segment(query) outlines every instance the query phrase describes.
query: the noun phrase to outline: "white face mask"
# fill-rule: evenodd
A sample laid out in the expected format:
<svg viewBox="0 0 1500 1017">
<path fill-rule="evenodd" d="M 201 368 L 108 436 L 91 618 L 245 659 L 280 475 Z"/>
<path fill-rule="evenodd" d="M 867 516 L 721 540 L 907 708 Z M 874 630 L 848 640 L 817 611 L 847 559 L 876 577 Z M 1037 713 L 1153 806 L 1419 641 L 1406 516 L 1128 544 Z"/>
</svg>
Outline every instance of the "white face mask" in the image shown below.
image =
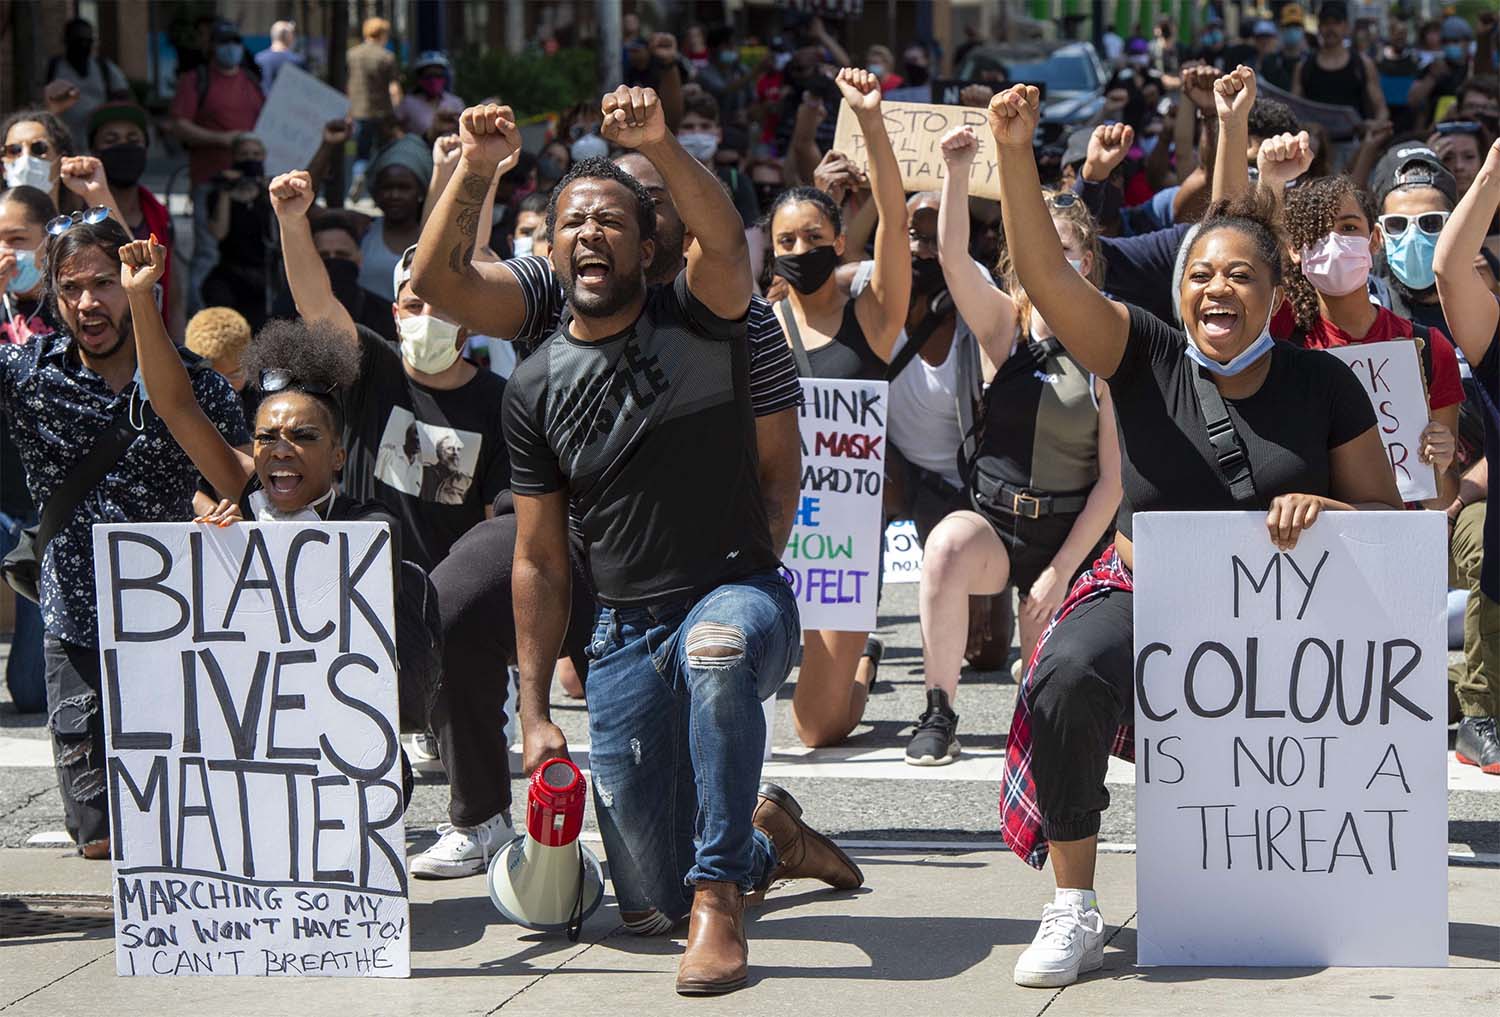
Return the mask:
<svg viewBox="0 0 1500 1017">
<path fill-rule="evenodd" d="M 533 238 L 529 235 L 513 237 L 513 256 L 518 258 L 527 256 L 533 254 Z"/>
<path fill-rule="evenodd" d="M 699 161 L 706 163 L 713 158 L 718 148 L 719 140 L 715 133 L 700 131 L 698 132 L 682 132 L 677 135 L 678 141 L 687 153 Z"/>
<path fill-rule="evenodd" d="M 5 164 L 5 176 L 7 187 L 28 186 L 44 191 L 50 191 L 51 185 L 52 163 L 48 160 L 36 158 L 28 153 L 24 153 L 14 160 Z"/>
<path fill-rule="evenodd" d="M 403 359 L 417 372 L 429 374 L 439 374 L 458 360 L 460 353 L 457 343 L 459 326 L 430 315 L 417 315 L 398 320 L 398 329 Z"/>
</svg>

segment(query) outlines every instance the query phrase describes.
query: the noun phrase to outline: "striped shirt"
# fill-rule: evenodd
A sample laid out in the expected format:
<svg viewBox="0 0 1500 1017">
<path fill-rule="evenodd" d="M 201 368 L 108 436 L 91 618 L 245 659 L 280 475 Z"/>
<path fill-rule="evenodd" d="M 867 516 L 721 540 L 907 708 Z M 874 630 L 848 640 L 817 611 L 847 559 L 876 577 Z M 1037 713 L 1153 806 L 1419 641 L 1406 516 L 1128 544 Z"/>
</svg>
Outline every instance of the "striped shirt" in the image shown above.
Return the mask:
<svg viewBox="0 0 1500 1017">
<path fill-rule="evenodd" d="M 749 394 L 755 416 L 760 417 L 799 407 L 802 400 L 800 383 L 794 359 L 770 304 L 758 295 L 752 295 L 746 323 L 749 348 Z M 565 292 L 548 259 L 530 255 L 503 262 L 521 286 L 525 300 L 525 315 L 520 333 L 510 338 L 523 358 L 542 343 L 560 326 L 566 307 Z"/>
</svg>

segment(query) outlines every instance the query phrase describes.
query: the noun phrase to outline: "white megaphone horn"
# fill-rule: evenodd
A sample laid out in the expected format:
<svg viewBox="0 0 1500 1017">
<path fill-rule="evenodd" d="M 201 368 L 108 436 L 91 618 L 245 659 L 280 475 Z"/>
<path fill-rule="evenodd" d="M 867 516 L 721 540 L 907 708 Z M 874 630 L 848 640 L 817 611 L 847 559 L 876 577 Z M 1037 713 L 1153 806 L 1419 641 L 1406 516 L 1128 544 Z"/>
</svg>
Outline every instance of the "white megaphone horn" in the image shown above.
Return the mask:
<svg viewBox="0 0 1500 1017">
<path fill-rule="evenodd" d="M 494 856 L 486 876 L 492 902 L 505 917 L 526 928 L 541 931 L 563 931 L 576 942 L 583 921 L 597 909 L 603 899 L 603 873 L 596 855 L 578 843 L 586 797 L 586 783 L 579 769 L 569 759 L 555 758 L 540 765 L 530 778 L 526 816 L 526 831 Z"/>
</svg>

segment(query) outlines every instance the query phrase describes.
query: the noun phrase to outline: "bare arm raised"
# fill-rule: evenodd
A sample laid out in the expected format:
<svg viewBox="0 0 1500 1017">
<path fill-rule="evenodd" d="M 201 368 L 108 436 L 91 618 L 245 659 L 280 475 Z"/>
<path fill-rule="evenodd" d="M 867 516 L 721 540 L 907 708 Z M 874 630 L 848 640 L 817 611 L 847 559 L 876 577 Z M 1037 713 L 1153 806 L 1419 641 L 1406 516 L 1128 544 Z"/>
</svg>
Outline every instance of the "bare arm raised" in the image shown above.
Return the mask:
<svg viewBox="0 0 1500 1017">
<path fill-rule="evenodd" d="M 274 178 L 269 187 L 272 204 L 280 226 L 286 274 L 298 313 L 305 318 L 327 322 L 340 340 L 357 346 L 359 342 L 353 319 L 333 293 L 326 269 L 315 247 L 307 215 L 315 196 L 315 185 L 307 171 L 293 171 Z"/>
<path fill-rule="evenodd" d="M 1434 257 L 1434 267 L 1441 304 L 1453 338 L 1471 364 L 1478 365 L 1487 353 L 1495 335 L 1500 313 L 1500 306 L 1478 273 L 1475 262 L 1500 202 L 1500 140 L 1491 145 L 1485 162 L 1468 191 L 1460 201 L 1439 236 Z M 1500 511 L 1500 507 L 1491 507 L 1490 511 Z"/>
<path fill-rule="evenodd" d="M 1016 308 L 1014 300 L 991 279 L 969 255 L 969 168 L 978 149 L 978 141 L 971 127 L 959 127 L 948 133 L 941 142 L 946 169 L 938 216 L 938 251 L 944 277 L 958 313 L 974 332 L 994 368 L 998 368 L 1008 356 L 1016 328 Z"/>
</svg>

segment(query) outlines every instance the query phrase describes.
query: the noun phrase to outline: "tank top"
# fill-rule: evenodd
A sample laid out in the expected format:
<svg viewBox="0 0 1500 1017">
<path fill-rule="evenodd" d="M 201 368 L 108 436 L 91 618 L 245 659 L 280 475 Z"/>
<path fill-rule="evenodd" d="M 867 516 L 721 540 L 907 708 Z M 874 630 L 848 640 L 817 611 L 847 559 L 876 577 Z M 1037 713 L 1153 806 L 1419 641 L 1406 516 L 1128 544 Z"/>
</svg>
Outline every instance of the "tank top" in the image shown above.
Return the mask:
<svg viewBox="0 0 1500 1017">
<path fill-rule="evenodd" d="M 358 281 L 362 288 L 394 303 L 395 295 L 392 289 L 394 271 L 402 253 L 390 251 L 384 240 L 383 219 L 377 218 L 371 224 L 361 241 L 361 264 Z"/>
<path fill-rule="evenodd" d="M 1055 341 L 1027 341 L 1022 338 L 996 375 L 983 397 L 976 453 L 970 478 L 976 470 L 1013 487 L 1054 494 L 1082 492 L 1093 486 L 1098 476 L 1098 409 L 1092 377 Z"/>
<path fill-rule="evenodd" d="M 856 298 L 852 296 L 845 304 L 839 328 L 831 341 L 814 349 L 805 348 L 789 298 L 783 299 L 780 306 L 788 338 L 801 375 L 807 377 L 848 380 L 876 380 L 884 377 L 885 365 L 870 347 L 859 324 L 855 307 Z"/>
<path fill-rule="evenodd" d="M 1362 117 L 1369 116 L 1365 91 L 1365 70 L 1362 57 L 1350 50 L 1346 66 L 1336 71 L 1325 70 L 1317 64 L 1317 53 L 1310 54 L 1303 63 L 1302 74 L 1303 93 L 1306 98 L 1323 103 L 1356 109 Z"/>
</svg>

